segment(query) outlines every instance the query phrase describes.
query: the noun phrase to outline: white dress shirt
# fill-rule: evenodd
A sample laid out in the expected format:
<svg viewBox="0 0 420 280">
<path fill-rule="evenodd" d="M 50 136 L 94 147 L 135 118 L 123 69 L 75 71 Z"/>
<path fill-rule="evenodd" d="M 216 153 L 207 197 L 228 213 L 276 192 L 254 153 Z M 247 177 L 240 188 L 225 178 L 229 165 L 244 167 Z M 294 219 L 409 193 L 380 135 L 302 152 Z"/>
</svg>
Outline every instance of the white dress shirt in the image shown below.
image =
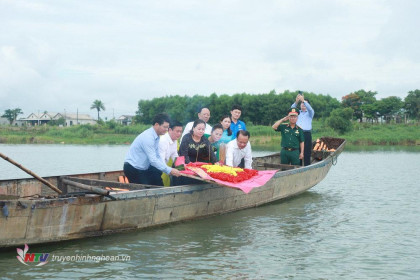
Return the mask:
<svg viewBox="0 0 420 280">
<path fill-rule="evenodd" d="M 240 163 L 243 158 L 244 158 L 245 163 L 244 167 L 248 169 L 252 169 L 252 154 L 251 145 L 249 141 L 248 142 L 244 149 L 239 149 L 236 138 L 227 144 L 226 155 L 226 165 L 234 167 L 237 167 Z"/>
<path fill-rule="evenodd" d="M 168 133 L 167 133 L 162 136 L 161 137 L 159 143 L 159 152 L 160 156 L 164 161 L 166 165 L 171 157 L 173 161 L 178 157 L 177 146 L 177 141 L 173 141 Z"/>
</svg>

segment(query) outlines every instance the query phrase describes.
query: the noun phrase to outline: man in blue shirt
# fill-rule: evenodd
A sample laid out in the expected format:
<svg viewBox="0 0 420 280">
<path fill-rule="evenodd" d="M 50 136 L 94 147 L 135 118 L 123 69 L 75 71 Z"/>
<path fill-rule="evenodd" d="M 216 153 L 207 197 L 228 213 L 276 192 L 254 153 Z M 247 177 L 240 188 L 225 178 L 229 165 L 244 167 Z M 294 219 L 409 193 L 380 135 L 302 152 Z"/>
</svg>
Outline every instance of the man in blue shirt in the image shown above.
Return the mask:
<svg viewBox="0 0 420 280">
<path fill-rule="evenodd" d="M 130 183 L 154 185 L 164 186 L 161 178 L 162 172 L 176 176 L 181 176 L 180 172 L 176 169 L 167 166 L 164 161 L 160 156 L 159 149 L 159 143 L 160 135 L 164 135 L 168 131 L 170 120 L 169 116 L 166 114 L 157 114 L 153 120 L 153 126 L 138 135 L 131 145 L 124 162 L 124 172 Z"/>
<path fill-rule="evenodd" d="M 239 105 L 235 104 L 234 106 L 233 104 L 231 111 L 230 110 L 231 116 L 231 124 L 230 128 L 232 132 L 233 138 L 232 136 L 232 140 L 236 138 L 237 132 L 241 130 L 246 130 L 246 126 L 244 122 L 240 120 L 239 119 L 241 115 L 242 109 L 243 108 Z"/>
<path fill-rule="evenodd" d="M 295 103 L 291 104 L 291 108 L 296 108 L 300 101 L 300 108 L 301 108 L 300 112 L 299 117 L 296 124 L 303 130 L 304 136 L 304 166 L 310 165 L 311 161 L 312 141 L 311 131 L 312 129 L 312 121 L 315 113 L 309 102 L 309 100 L 305 100 L 303 95 L 299 94 L 298 93 Z"/>
</svg>

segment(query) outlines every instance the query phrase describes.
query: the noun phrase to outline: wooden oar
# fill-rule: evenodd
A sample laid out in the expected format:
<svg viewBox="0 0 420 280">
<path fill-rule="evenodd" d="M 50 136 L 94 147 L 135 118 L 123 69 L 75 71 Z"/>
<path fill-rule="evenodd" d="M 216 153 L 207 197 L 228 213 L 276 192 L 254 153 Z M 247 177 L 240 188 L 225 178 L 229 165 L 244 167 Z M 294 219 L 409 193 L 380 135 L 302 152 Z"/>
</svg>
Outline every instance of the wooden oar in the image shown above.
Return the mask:
<svg viewBox="0 0 420 280">
<path fill-rule="evenodd" d="M 16 166 L 25 172 L 41 182 L 59 194 L 60 194 L 63 192 L 60 190 L 55 186 L 49 182 L 37 175 L 35 173 L 28 169 L 24 167 L 20 164 L 11 159 L 5 155 L 1 153 L 0 152 L 0 157 L 2 157 L 2 158 Z"/>
</svg>

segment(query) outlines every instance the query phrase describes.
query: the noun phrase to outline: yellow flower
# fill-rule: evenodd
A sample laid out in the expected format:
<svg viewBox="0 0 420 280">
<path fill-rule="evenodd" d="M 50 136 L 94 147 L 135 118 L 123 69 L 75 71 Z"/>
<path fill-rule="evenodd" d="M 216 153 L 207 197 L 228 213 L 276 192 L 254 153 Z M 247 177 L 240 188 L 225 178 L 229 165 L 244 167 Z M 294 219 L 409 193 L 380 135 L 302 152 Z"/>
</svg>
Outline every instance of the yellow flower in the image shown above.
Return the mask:
<svg viewBox="0 0 420 280">
<path fill-rule="evenodd" d="M 237 172 L 243 172 L 243 169 L 241 168 L 235 168 L 230 166 L 222 165 L 202 165 L 201 167 L 206 169 L 208 173 L 223 173 L 230 174 L 234 176 L 237 176 Z"/>
</svg>

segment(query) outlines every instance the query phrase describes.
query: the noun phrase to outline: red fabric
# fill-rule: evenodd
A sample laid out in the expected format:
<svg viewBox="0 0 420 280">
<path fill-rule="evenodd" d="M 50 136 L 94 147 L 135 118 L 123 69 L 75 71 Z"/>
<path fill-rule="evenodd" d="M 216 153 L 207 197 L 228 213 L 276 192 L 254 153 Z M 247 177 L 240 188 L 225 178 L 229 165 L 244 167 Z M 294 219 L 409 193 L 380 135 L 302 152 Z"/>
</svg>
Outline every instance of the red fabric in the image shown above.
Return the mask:
<svg viewBox="0 0 420 280">
<path fill-rule="evenodd" d="M 267 170 L 265 171 L 258 171 L 258 174 L 249 179 L 245 180 L 244 181 L 235 183 L 236 182 L 230 182 L 214 178 L 213 177 L 209 178 L 211 180 L 221 185 L 239 189 L 246 193 L 248 193 L 254 188 L 262 186 L 270 180 L 278 170 Z M 183 170 L 185 171 L 181 171 L 182 173 L 192 175 L 196 175 L 193 171 L 187 170 Z"/>
<path fill-rule="evenodd" d="M 213 181 L 223 185 L 239 189 L 246 193 L 248 193 L 254 188 L 262 186 L 270 180 L 274 175 L 277 171 L 278 170 L 267 170 L 265 171 L 258 171 L 258 174 L 247 180 L 238 183 L 234 183 L 228 182 L 213 178 Z"/>
</svg>

